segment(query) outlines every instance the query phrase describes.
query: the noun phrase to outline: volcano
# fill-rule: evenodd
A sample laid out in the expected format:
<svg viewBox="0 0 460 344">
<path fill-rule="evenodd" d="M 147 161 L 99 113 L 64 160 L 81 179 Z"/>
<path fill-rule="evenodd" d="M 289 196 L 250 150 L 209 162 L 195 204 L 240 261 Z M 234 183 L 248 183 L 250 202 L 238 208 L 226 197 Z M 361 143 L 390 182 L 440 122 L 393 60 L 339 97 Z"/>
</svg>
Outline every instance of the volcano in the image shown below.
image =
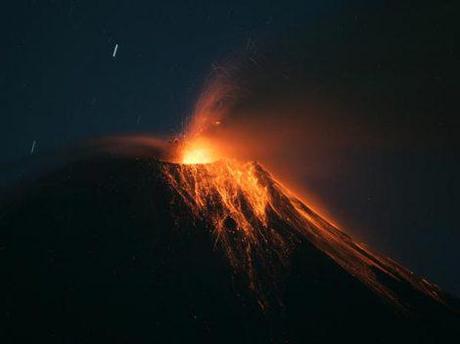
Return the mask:
<svg viewBox="0 0 460 344">
<path fill-rule="evenodd" d="M 457 338 L 459 324 L 458 301 L 389 258 L 375 253 L 346 234 L 299 199 L 257 163 L 222 160 L 204 164 L 176 164 L 143 157 L 99 155 L 73 162 L 9 192 L 2 201 L 0 219 L 0 260 L 2 275 L 1 292 L 2 298 L 0 334 L 4 343 L 37 341 L 67 343 L 135 343 L 170 342 L 287 343 L 348 341 L 359 342 L 441 342 Z"/>
</svg>

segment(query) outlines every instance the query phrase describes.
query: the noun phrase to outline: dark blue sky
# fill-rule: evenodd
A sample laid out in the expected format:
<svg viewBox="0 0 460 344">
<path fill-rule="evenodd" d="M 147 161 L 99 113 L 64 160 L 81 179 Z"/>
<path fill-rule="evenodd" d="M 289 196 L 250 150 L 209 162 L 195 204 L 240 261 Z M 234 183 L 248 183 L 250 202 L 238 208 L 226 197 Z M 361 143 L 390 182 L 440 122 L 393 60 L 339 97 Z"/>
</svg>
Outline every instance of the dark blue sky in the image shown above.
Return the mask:
<svg viewBox="0 0 460 344">
<path fill-rule="evenodd" d="M 248 39 L 259 40 L 290 27 L 303 27 L 308 21 L 317 20 L 327 12 L 340 10 L 340 6 L 322 5 L 320 1 L 308 4 L 258 1 L 254 2 L 220 2 L 170 1 L 162 3 L 154 1 L 16 1 L 3 7 L 6 16 L 1 71 L 2 101 L 0 105 L 2 132 L 0 151 L 3 161 L 28 154 L 33 140 L 37 141 L 36 151 L 45 151 L 86 137 L 131 131 L 170 133 L 180 128 L 181 121 L 191 108 L 213 63 L 230 53 L 243 49 Z M 111 58 L 116 43 L 120 44 L 115 58 Z"/>
<path fill-rule="evenodd" d="M 385 143 L 385 149 L 356 144 L 331 151 L 317 149 L 325 154 L 304 157 L 307 164 L 329 171 L 319 176 L 309 176 L 308 186 L 352 233 L 421 274 L 426 275 L 448 290 L 460 295 L 460 286 L 457 213 L 460 209 L 458 146 L 458 51 L 455 47 L 454 27 L 456 20 L 453 1 L 417 3 L 416 8 L 396 1 L 139 1 L 17 1 L 2 4 L 0 70 L 0 161 L 3 169 L 32 158 L 30 154 L 32 143 L 36 140 L 35 157 L 90 137 L 137 132 L 170 135 L 180 130 L 182 122 L 190 112 L 212 65 L 233 54 L 244 52 L 250 41 L 262 49 L 261 55 L 272 59 L 265 68 L 270 76 L 270 65 L 279 75 L 299 76 L 289 85 L 275 77 L 260 78 L 252 71 L 242 77 L 254 91 L 254 99 L 244 100 L 242 107 L 273 102 L 274 95 L 298 94 L 306 89 L 315 89 L 318 95 L 343 111 L 344 116 L 331 116 L 331 127 L 344 128 L 335 132 L 353 137 L 355 127 L 370 128 L 367 135 Z M 324 141 L 334 142 L 338 137 L 325 136 Z M 116 57 L 111 57 L 115 44 L 119 45 Z"/>
</svg>

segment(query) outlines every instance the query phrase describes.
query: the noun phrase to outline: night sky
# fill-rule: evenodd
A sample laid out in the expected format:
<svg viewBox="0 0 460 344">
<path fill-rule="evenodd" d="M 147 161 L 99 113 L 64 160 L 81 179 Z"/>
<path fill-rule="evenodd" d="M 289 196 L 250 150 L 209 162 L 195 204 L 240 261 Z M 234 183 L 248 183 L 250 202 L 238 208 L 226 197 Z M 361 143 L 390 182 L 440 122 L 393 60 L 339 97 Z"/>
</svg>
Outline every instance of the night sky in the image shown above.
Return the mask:
<svg viewBox="0 0 460 344">
<path fill-rule="evenodd" d="M 460 295 L 460 274 L 458 270 L 460 233 L 457 223 L 460 190 L 458 152 L 458 51 L 454 29 L 458 15 L 453 1 L 422 3 L 412 7 L 391 1 L 201 1 L 67 1 L 14 1 L 2 5 L 0 69 L 0 164 L 3 174 L 11 174 L 11 168 L 85 139 L 116 134 L 139 133 L 170 136 L 180 131 L 213 66 L 236 54 L 250 60 L 254 55 L 261 64 L 255 67 L 245 63 L 236 79 L 253 92 L 237 105 L 243 109 L 270 107 L 276 109 L 292 98 L 313 98 L 333 108 L 333 114 L 325 117 L 329 136 L 320 125 L 316 153 L 306 152 L 303 158 L 310 171 L 305 173 L 305 186 L 328 208 L 328 212 L 349 232 L 451 292 Z M 115 58 L 113 54 L 116 43 L 118 47 Z"/>
</svg>

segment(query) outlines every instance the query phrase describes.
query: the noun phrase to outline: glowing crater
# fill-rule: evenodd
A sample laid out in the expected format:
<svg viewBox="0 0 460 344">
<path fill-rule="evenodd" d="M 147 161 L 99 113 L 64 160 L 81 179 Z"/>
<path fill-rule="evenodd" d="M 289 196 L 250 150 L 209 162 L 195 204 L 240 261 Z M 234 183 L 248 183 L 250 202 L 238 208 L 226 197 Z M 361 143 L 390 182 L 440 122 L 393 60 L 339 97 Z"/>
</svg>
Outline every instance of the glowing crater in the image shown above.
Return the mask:
<svg viewBox="0 0 460 344">
<path fill-rule="evenodd" d="M 182 150 L 181 159 L 181 163 L 189 165 L 192 164 L 206 164 L 214 162 L 218 160 L 217 156 L 215 152 L 207 142 L 199 141 L 190 143 L 186 144 Z"/>
</svg>

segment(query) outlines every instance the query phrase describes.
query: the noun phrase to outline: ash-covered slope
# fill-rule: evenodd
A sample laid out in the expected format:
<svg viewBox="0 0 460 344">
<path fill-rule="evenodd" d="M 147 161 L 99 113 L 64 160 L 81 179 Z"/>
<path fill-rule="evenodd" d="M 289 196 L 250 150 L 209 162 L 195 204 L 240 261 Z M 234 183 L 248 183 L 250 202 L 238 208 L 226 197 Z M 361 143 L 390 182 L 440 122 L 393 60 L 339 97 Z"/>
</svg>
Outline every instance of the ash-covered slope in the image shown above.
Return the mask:
<svg viewBox="0 0 460 344">
<path fill-rule="evenodd" d="M 234 165 L 223 162 L 212 165 L 175 165 L 147 159 L 98 157 L 75 163 L 13 192 L 2 202 L 0 217 L 1 312 L 0 327 L 2 342 L 37 341 L 74 343 L 91 342 L 331 342 L 337 340 L 352 340 L 356 342 L 432 342 L 451 339 L 459 323 L 457 315 L 449 309 L 453 301 L 431 284 L 417 277 L 389 259 L 374 254 L 338 230 L 295 198 L 257 164 Z"/>
</svg>

